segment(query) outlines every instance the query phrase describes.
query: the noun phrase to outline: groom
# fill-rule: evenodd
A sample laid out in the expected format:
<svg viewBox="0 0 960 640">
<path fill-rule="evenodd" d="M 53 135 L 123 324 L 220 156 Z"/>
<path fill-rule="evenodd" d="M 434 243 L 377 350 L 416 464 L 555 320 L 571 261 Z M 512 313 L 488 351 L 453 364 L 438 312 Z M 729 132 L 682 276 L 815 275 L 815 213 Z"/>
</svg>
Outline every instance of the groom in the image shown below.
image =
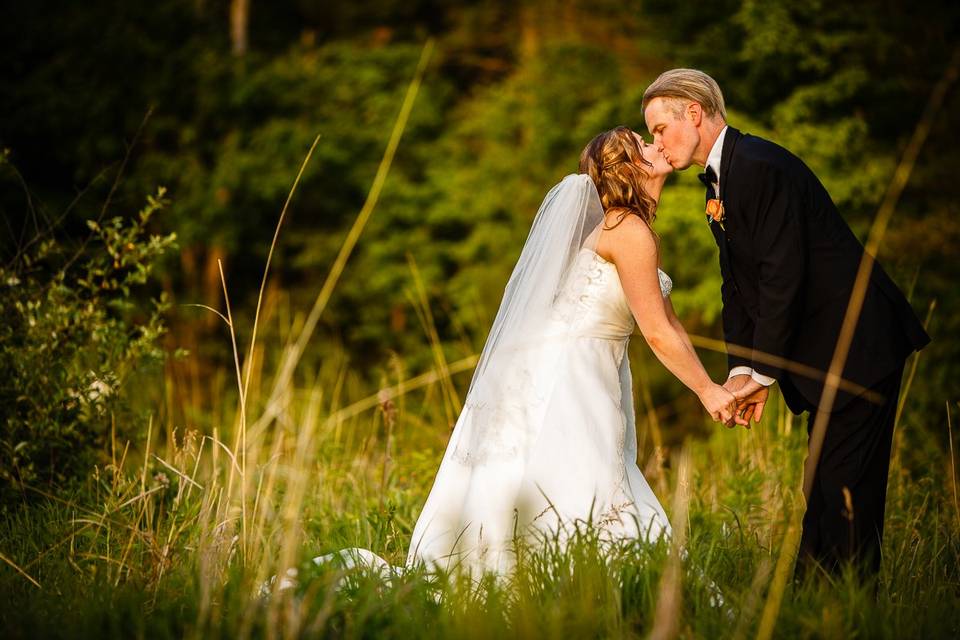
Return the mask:
<svg viewBox="0 0 960 640">
<path fill-rule="evenodd" d="M 810 412 L 809 433 L 824 390 L 824 375 L 829 369 L 864 249 L 838 212 L 824 186 L 801 160 L 780 146 L 727 125 L 723 96 L 717 83 L 705 73 L 690 68 L 667 71 L 646 89 L 643 99 L 645 123 L 669 163 L 679 171 L 695 164 L 707 168 L 699 177 L 706 187 L 707 221 L 718 245 L 722 279 L 723 323 L 730 373 L 726 386 L 741 401 L 740 425 L 760 418 L 770 385 L 777 381 L 787 406 L 795 413 Z M 816 564 L 833 573 L 851 560 L 867 577 L 879 572 L 885 498 L 892 434 L 905 358 L 930 340 L 906 298 L 878 264 L 873 265 L 861 312 L 842 373 L 843 382 L 832 406 L 804 517 L 797 572 L 801 576 Z"/>
</svg>

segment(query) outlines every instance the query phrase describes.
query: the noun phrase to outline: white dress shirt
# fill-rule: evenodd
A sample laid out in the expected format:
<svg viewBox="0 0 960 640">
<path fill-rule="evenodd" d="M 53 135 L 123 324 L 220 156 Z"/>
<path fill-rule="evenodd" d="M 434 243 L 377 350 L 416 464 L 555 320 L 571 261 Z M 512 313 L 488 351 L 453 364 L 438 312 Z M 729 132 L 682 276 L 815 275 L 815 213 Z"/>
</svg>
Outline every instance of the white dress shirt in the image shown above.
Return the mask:
<svg viewBox="0 0 960 640">
<path fill-rule="evenodd" d="M 714 192 L 719 195 L 719 180 L 721 165 L 723 144 L 728 127 L 725 125 L 718 136 L 712 147 L 707 157 L 706 166 L 711 167 L 717 177 L 714 183 Z M 738 375 L 750 375 L 755 381 L 764 386 L 771 386 L 777 379 L 759 373 L 747 366 L 738 366 L 732 368 L 728 375 L 728 378 Z"/>
<path fill-rule="evenodd" d="M 714 183 L 714 188 L 715 194 L 719 194 L 719 181 L 723 144 L 728 127 L 725 125 L 719 134 L 710 151 L 707 158 L 706 166 L 712 168 L 717 177 Z"/>
</svg>

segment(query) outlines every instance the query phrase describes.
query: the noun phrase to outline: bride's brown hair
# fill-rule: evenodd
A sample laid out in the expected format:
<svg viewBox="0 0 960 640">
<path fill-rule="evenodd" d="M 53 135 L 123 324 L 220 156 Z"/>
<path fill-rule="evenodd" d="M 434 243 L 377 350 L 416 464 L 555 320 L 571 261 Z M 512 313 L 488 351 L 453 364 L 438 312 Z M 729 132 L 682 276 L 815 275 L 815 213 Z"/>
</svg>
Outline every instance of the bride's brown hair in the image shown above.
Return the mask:
<svg viewBox="0 0 960 640">
<path fill-rule="evenodd" d="M 649 226 L 655 219 L 657 203 L 644 188 L 648 175 L 643 166 L 652 167 L 644 158 L 633 131 L 622 125 L 595 136 L 582 151 L 579 163 L 579 172 L 590 176 L 596 186 L 605 212 L 615 212 L 618 221 L 611 228 L 616 227 L 629 213 L 638 216 Z"/>
</svg>

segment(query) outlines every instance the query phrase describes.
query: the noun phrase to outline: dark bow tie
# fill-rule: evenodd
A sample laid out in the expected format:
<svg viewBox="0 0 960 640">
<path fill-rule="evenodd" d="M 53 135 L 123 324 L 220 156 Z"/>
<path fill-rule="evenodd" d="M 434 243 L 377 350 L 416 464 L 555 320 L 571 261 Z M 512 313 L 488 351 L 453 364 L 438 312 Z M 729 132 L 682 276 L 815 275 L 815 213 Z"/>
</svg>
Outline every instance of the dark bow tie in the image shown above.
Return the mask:
<svg viewBox="0 0 960 640">
<path fill-rule="evenodd" d="M 698 174 L 698 179 L 709 189 L 713 188 L 715 183 L 718 181 L 717 176 L 712 167 L 708 165 L 704 173 Z"/>
</svg>

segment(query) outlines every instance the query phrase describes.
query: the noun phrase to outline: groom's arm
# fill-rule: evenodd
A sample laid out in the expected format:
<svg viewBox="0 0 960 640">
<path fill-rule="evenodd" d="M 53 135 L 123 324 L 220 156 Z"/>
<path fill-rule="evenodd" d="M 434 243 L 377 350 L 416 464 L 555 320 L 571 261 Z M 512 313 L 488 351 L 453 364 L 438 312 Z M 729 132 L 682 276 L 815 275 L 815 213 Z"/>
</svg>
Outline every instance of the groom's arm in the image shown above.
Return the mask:
<svg viewBox="0 0 960 640">
<path fill-rule="evenodd" d="M 757 188 L 752 215 L 753 230 L 752 237 L 758 268 L 758 312 L 752 338 L 753 355 L 749 365 L 756 373 L 778 379 L 784 371 L 784 361 L 797 327 L 801 321 L 802 293 L 807 255 L 807 243 L 801 219 L 800 202 L 793 183 L 780 167 L 767 164 L 756 167 L 755 177 Z M 772 356 L 779 361 L 772 362 L 763 356 Z"/>
</svg>

